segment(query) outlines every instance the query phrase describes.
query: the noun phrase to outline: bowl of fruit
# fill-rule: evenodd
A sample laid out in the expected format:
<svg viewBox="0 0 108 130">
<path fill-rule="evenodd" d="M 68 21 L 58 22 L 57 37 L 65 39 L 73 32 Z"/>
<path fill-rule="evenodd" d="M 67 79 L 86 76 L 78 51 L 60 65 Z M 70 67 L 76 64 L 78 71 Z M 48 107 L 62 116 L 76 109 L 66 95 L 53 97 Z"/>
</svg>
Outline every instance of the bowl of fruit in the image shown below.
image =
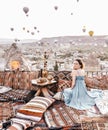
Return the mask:
<svg viewBox="0 0 108 130">
<path fill-rule="evenodd" d="M 53 76 L 52 75 L 48 75 L 47 78 L 50 83 L 53 79 Z"/>
<path fill-rule="evenodd" d="M 37 79 L 37 83 L 46 83 L 48 81 L 47 78 L 45 78 L 41 77 Z"/>
</svg>

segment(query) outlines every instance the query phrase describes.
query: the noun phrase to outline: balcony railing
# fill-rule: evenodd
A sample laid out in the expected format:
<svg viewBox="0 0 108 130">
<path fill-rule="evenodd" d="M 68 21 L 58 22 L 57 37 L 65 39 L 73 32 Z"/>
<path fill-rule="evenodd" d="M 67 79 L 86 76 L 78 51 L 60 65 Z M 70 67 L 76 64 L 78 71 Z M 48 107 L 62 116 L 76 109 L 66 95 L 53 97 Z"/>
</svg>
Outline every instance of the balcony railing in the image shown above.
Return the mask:
<svg viewBox="0 0 108 130">
<path fill-rule="evenodd" d="M 86 71 L 86 75 L 89 77 L 93 77 L 97 76 L 108 75 L 108 71 Z"/>
</svg>

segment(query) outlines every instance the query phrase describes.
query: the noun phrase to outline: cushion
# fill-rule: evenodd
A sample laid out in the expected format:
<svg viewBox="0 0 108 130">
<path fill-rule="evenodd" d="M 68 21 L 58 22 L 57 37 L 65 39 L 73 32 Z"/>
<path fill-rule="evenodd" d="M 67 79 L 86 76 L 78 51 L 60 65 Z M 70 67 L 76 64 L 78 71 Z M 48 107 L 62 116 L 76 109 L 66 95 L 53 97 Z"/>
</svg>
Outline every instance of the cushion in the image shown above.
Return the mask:
<svg viewBox="0 0 108 130">
<path fill-rule="evenodd" d="M 4 93 L 9 91 L 13 88 L 6 86 L 0 86 L 0 93 Z"/>
<path fill-rule="evenodd" d="M 102 90 L 108 89 L 108 76 L 106 76 L 102 75 L 104 76 L 99 77 L 101 76 L 91 77 L 87 77 L 86 75 L 85 80 L 86 86 L 89 88 L 93 88 L 104 89 Z"/>
<path fill-rule="evenodd" d="M 30 119 L 37 121 L 40 121 L 43 115 L 43 114 L 46 110 L 55 100 L 55 99 L 48 97 L 43 97 L 37 96 L 35 97 L 26 104 L 21 108 L 18 110 L 17 116 L 20 117 L 20 116 L 25 118 Z"/>
<path fill-rule="evenodd" d="M 99 86 L 100 88 L 104 90 L 108 89 L 108 75 L 104 75 L 98 80 L 100 81 Z"/>
<path fill-rule="evenodd" d="M 87 77 L 86 75 L 85 80 L 86 86 L 89 88 L 99 88 L 99 85 L 100 81 L 95 77 Z"/>
<path fill-rule="evenodd" d="M 12 123 L 10 127 L 8 127 L 8 130 L 24 130 L 31 126 L 32 125 L 33 125 L 37 122 L 31 122 L 30 120 L 26 120 L 18 118 L 11 118 Z"/>
<path fill-rule="evenodd" d="M 65 80 L 59 79 L 58 84 L 58 90 L 56 91 L 62 91 L 66 88 L 72 87 L 71 86 L 72 81 L 68 80 Z"/>
</svg>

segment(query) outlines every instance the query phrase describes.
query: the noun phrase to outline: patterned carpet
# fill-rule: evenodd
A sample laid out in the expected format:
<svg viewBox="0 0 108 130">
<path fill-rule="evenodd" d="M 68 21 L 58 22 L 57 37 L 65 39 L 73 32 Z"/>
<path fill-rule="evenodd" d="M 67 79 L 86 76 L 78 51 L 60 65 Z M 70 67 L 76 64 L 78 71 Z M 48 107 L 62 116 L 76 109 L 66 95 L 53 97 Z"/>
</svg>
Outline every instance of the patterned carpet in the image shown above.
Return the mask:
<svg viewBox="0 0 108 130">
<path fill-rule="evenodd" d="M 0 102 L 0 122 L 3 120 L 7 120 L 14 116 L 14 113 L 13 108 L 11 102 Z"/>
<path fill-rule="evenodd" d="M 86 111 L 81 111 L 74 109 L 70 107 L 68 107 L 63 103 L 65 102 L 60 101 L 56 101 L 50 106 L 44 114 L 42 120 L 38 122 L 34 122 L 34 123 L 28 120 L 29 121 L 22 119 L 23 120 L 14 117 L 14 118 L 10 119 L 14 122 L 13 123 L 10 128 L 7 129 L 12 130 L 13 126 L 17 129 L 14 130 L 19 130 L 19 126 L 21 129 L 22 130 L 108 130 L 108 117 L 90 117 L 86 116 Z M 3 118 L 1 119 L 7 119 L 13 115 L 12 107 L 10 107 L 11 104 L 8 102 L 4 103 L 1 103 L 1 112 L 5 111 L 3 112 L 1 117 Z M 16 109 L 18 109 L 24 104 L 20 103 L 22 104 L 17 103 L 19 104 L 14 103 L 12 106 L 16 107 L 14 108 Z M 10 112 L 10 115 L 8 112 L 8 114 L 3 116 L 3 114 L 5 114 L 6 111 Z M 0 128 L 2 127 L 1 125 Z M 4 107 L 5 109 L 3 109 Z M 17 120 L 17 124 L 16 122 Z"/>
<path fill-rule="evenodd" d="M 108 118 L 96 116 L 96 115 L 94 116 L 90 116 L 90 118 L 87 114 L 87 111 L 82 111 L 74 109 L 70 107 L 68 107 L 63 103 L 65 102 L 57 101 L 45 112 L 44 117 L 45 121 L 49 129 L 54 129 L 69 130 L 73 129 L 72 130 L 76 129 L 77 130 L 108 130 Z"/>
<path fill-rule="evenodd" d="M 74 109 L 70 107 L 68 107 L 63 103 L 65 102 L 57 101 L 44 113 L 44 115 L 45 121 L 49 129 L 55 129 L 59 128 L 60 129 L 65 129 L 63 128 L 67 129 L 67 128 L 79 126 L 80 121 L 81 123 L 80 119 L 80 115 L 84 114 L 85 112 L 86 111 L 81 111 Z"/>
</svg>

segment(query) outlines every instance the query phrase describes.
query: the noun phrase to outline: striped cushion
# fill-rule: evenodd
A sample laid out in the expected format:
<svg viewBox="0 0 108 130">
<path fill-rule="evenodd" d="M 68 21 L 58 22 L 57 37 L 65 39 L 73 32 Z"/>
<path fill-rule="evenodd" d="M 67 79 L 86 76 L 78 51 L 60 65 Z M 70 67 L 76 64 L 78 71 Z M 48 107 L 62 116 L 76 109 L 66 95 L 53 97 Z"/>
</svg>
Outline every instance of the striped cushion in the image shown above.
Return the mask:
<svg viewBox="0 0 108 130">
<path fill-rule="evenodd" d="M 41 120 L 42 116 L 43 116 L 43 114 L 46 110 L 55 100 L 56 99 L 49 98 L 47 97 L 43 97 L 37 96 L 35 97 L 31 100 L 25 105 L 21 108 L 19 109 L 17 114 L 18 118 L 20 116 L 23 118 L 31 119 L 37 121 Z"/>
<path fill-rule="evenodd" d="M 36 124 L 34 123 L 36 122 L 31 122 L 30 120 L 26 120 L 18 118 L 13 118 L 11 119 L 12 123 L 12 124 L 9 128 L 8 126 L 8 130 L 24 130 L 31 126 L 32 125 Z"/>
</svg>

